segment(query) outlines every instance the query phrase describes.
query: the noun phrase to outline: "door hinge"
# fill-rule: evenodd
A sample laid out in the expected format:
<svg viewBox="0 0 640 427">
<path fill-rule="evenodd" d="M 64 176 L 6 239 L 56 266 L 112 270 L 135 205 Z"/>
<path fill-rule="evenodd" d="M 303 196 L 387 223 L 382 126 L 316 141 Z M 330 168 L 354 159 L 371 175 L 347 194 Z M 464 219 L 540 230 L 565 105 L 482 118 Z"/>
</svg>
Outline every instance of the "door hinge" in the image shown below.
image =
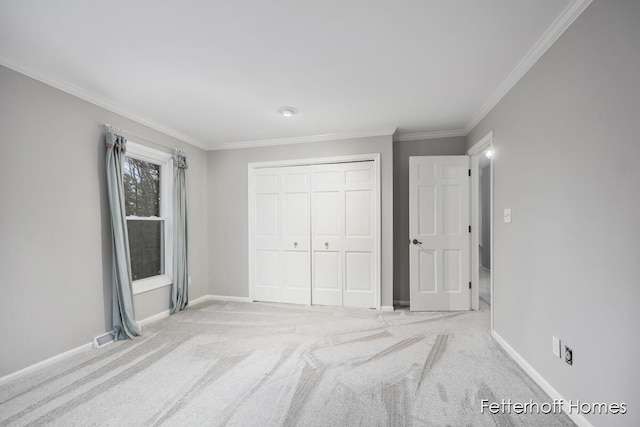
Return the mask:
<svg viewBox="0 0 640 427">
<path fill-rule="evenodd" d="M 471 177 L 471 169 L 468 169 L 468 176 Z"/>
<path fill-rule="evenodd" d="M 468 228 L 469 232 L 470 234 L 471 232 L 471 228 L 470 224 Z"/>
<path fill-rule="evenodd" d="M 472 283 L 470 280 L 469 285 L 469 289 L 473 288 L 472 287 Z"/>
</svg>

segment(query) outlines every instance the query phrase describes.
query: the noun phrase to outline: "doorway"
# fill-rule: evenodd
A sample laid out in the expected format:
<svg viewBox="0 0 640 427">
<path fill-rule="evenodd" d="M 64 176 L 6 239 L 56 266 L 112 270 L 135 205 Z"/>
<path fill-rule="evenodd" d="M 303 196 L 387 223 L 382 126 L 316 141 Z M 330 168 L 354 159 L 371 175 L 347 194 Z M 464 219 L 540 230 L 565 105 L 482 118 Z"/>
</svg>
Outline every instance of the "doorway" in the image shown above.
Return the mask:
<svg viewBox="0 0 640 427">
<path fill-rule="evenodd" d="M 479 261 L 476 267 L 479 271 L 479 289 L 480 309 L 489 309 L 491 305 L 491 291 L 490 287 L 491 269 L 491 248 L 490 235 L 491 231 L 490 210 L 491 205 L 490 200 L 491 192 L 490 188 L 491 168 L 491 159 L 492 153 L 489 148 L 479 155 L 479 177 L 478 181 L 479 199 L 479 238 L 478 251 Z"/>
<path fill-rule="evenodd" d="M 493 266 L 493 184 L 494 162 L 495 153 L 493 149 L 493 135 L 491 131 L 466 152 L 471 158 L 471 202 L 472 246 L 471 267 L 472 283 L 478 284 L 472 288 L 472 306 L 474 310 L 491 310 L 493 299 L 493 280 L 492 276 Z M 493 326 L 493 312 L 490 320 Z"/>
</svg>

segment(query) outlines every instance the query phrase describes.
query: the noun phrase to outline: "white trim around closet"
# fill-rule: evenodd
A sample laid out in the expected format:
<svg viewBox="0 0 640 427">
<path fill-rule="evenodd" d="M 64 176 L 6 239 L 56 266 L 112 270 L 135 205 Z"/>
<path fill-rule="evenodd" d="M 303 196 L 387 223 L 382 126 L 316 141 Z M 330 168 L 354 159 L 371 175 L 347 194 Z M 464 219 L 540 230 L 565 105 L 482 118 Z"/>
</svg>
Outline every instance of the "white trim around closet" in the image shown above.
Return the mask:
<svg viewBox="0 0 640 427">
<path fill-rule="evenodd" d="M 375 240 L 376 248 L 375 288 L 376 310 L 381 311 L 381 235 L 382 231 L 381 226 L 381 170 L 380 153 L 371 153 L 367 154 L 361 154 L 329 157 L 260 162 L 248 163 L 248 256 L 248 300 L 253 302 L 253 269 L 251 259 L 251 255 L 254 249 L 253 240 L 254 231 L 252 218 L 255 216 L 255 205 L 253 196 L 255 192 L 254 183 L 254 170 L 262 168 L 315 165 L 338 163 L 346 163 L 366 161 L 373 161 L 374 165 L 375 183 L 377 195 L 376 200 L 376 205 L 375 226 L 377 231 Z"/>
</svg>

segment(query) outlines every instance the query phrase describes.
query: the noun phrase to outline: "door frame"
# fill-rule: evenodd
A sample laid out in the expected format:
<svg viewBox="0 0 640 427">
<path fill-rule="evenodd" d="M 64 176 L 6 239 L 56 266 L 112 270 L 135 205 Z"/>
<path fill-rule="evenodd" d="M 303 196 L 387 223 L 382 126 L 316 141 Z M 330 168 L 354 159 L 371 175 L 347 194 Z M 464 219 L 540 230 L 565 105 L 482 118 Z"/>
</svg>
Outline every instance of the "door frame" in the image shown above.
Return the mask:
<svg viewBox="0 0 640 427">
<path fill-rule="evenodd" d="M 479 268 L 480 262 L 477 248 L 478 248 L 481 236 L 479 234 L 480 228 L 480 197 L 479 190 L 480 180 L 479 159 L 486 149 L 491 149 L 493 154 L 490 160 L 491 165 L 490 172 L 490 240 L 491 275 L 490 276 L 490 294 L 491 330 L 493 330 L 493 278 L 495 269 L 494 254 L 494 162 L 495 152 L 493 148 L 493 132 L 492 130 L 470 148 L 467 153 L 471 158 L 471 225 L 472 229 L 471 244 L 471 276 L 473 285 L 472 288 L 472 310 L 479 310 Z"/>
<path fill-rule="evenodd" d="M 253 237 L 255 231 L 252 219 L 255 215 L 254 186 L 254 170 L 262 168 L 296 166 L 301 166 L 337 163 L 347 163 L 365 161 L 374 161 L 374 181 L 376 196 L 374 217 L 374 224 L 376 232 L 375 241 L 376 255 L 374 260 L 375 264 L 374 281 L 376 309 L 381 312 L 381 254 L 382 250 L 381 243 L 382 232 L 381 223 L 381 170 L 380 153 L 368 153 L 343 156 L 282 160 L 276 161 L 254 162 L 248 163 L 248 250 L 248 289 L 249 301 L 253 302 L 253 254 L 254 250 Z"/>
</svg>

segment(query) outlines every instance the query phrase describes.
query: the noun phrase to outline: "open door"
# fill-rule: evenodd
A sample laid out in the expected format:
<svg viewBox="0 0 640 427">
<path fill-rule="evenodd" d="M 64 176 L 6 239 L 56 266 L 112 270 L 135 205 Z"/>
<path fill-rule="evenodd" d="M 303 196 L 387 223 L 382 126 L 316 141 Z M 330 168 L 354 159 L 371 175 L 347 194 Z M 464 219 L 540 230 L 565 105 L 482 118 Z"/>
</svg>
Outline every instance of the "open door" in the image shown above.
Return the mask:
<svg viewBox="0 0 640 427">
<path fill-rule="evenodd" d="M 470 309 L 470 193 L 469 156 L 429 156 L 427 157 L 410 157 L 409 211 L 410 279 L 410 311 L 449 311 Z"/>
</svg>

